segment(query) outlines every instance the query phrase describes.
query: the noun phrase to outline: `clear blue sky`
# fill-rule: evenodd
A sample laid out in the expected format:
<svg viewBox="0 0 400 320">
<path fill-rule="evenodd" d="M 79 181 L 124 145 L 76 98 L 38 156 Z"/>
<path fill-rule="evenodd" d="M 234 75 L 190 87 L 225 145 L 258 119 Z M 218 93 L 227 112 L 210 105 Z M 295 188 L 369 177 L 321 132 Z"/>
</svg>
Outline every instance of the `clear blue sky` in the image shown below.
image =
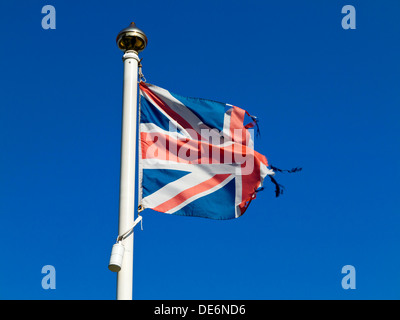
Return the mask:
<svg viewBox="0 0 400 320">
<path fill-rule="evenodd" d="M 284 195 L 276 200 L 273 185 L 269 182 L 242 218 L 228 221 L 173 216 L 144 211 L 143 229 L 135 232 L 134 273 L 134 299 L 400 299 L 399 123 L 400 72 L 400 3 L 396 1 L 191 1 L 1 1 L 0 8 L 1 39 L 0 60 L 0 240 L 1 244 L 0 299 L 115 299 L 116 277 L 107 267 L 111 248 L 117 236 L 118 218 L 123 56 L 114 43 L 118 32 L 133 21 L 148 35 L 148 47 L 141 54 L 147 81 L 184 96 L 200 97 L 235 104 L 260 117 L 261 137 L 255 141 L 256 150 L 265 155 L 273 165 L 284 168 L 303 167 L 302 173 L 276 176 L 286 188 Z M 46 3 L 56 7 L 56 30 L 43 30 L 41 9 Z M 44 290 L 41 286 L 43 265 L 53 265 L 56 270 L 56 290 Z M 356 270 L 356 290 L 344 290 L 341 285 L 343 265 L 353 265 Z M 344 30 L 341 25 L 343 5 L 356 7 L 356 30 Z"/>
</svg>

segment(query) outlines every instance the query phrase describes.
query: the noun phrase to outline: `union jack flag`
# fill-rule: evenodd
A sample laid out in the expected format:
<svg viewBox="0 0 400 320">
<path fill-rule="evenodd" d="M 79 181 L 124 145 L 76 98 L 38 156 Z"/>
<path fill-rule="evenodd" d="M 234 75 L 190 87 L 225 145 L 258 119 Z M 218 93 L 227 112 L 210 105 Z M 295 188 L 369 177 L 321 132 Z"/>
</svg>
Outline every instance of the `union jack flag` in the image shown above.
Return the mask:
<svg viewBox="0 0 400 320">
<path fill-rule="evenodd" d="M 139 83 L 140 97 L 139 198 L 139 204 L 144 208 L 150 208 L 156 211 L 170 214 L 202 217 L 214 219 L 232 219 L 243 215 L 251 201 L 255 198 L 257 189 L 262 186 L 264 178 L 268 175 L 274 175 L 274 171 L 269 168 L 266 157 L 255 151 L 251 128 L 255 125 L 254 118 L 241 108 L 227 104 L 204 99 L 183 97 L 151 84 Z M 244 126 L 246 115 L 250 116 L 251 122 Z"/>
</svg>

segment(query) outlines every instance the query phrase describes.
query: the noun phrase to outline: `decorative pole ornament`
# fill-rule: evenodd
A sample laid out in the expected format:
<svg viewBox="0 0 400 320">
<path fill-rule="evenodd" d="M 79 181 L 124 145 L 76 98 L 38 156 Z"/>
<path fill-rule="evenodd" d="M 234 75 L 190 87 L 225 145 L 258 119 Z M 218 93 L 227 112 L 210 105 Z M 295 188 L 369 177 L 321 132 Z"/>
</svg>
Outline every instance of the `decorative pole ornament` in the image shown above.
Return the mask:
<svg viewBox="0 0 400 320">
<path fill-rule="evenodd" d="M 129 27 L 125 28 L 126 29 L 121 30 L 117 37 L 116 41 L 119 48 L 120 49 L 125 52 L 130 50 L 134 51 L 138 53 L 144 50 L 147 45 L 148 40 L 144 32 L 138 28 L 136 26 L 134 22 L 132 22 Z"/>
<path fill-rule="evenodd" d="M 132 226 L 134 222 L 134 214 L 137 209 L 135 205 L 135 181 L 137 129 L 138 67 L 140 60 L 137 54 L 146 48 L 147 44 L 147 38 L 144 32 L 136 27 L 135 23 L 131 22 L 130 26 L 119 32 L 116 41 L 119 48 L 124 52 L 123 59 L 124 64 L 123 97 L 122 127 L 121 150 L 120 189 L 119 212 L 119 235 L 124 235 L 119 243 L 113 249 L 114 258 L 118 258 L 116 263 L 109 263 L 116 266 L 112 270 L 117 272 L 117 300 L 132 300 L 133 274 L 133 254 L 134 232 Z"/>
</svg>

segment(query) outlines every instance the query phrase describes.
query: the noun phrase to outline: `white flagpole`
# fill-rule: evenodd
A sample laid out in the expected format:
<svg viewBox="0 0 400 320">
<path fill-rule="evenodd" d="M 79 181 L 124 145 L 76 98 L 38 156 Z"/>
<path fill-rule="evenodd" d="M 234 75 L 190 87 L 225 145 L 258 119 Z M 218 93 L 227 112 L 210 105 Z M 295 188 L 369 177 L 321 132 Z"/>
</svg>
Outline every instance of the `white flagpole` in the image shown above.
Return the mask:
<svg viewBox="0 0 400 320">
<path fill-rule="evenodd" d="M 147 45 L 147 38 L 145 34 L 132 23 L 129 27 L 121 31 L 117 38 L 118 47 L 125 52 L 123 57 L 124 67 L 123 96 L 122 132 L 121 151 L 120 188 L 119 219 L 119 235 L 122 235 L 132 227 L 134 223 L 135 201 L 135 182 L 137 127 L 137 115 L 138 65 L 139 61 L 138 52 L 142 51 Z M 125 249 L 123 258 L 121 268 L 117 275 L 117 300 L 132 300 L 133 276 L 133 254 L 134 234 L 133 230 L 125 236 L 121 242 Z"/>
</svg>

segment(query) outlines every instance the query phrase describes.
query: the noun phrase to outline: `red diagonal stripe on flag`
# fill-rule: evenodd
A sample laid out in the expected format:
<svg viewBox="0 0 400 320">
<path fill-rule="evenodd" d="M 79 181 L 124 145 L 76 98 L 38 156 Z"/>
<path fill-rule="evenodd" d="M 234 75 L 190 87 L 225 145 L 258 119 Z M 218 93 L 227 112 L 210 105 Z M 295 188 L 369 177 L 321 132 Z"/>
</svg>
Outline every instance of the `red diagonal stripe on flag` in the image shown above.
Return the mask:
<svg viewBox="0 0 400 320">
<path fill-rule="evenodd" d="M 198 194 L 206 191 L 216 186 L 221 183 L 231 175 L 229 174 L 217 174 L 211 178 L 201 183 L 196 186 L 190 188 L 183 191 L 177 195 L 153 209 L 157 211 L 163 212 L 167 212 L 172 209 L 179 205 L 185 201 Z"/>
</svg>

